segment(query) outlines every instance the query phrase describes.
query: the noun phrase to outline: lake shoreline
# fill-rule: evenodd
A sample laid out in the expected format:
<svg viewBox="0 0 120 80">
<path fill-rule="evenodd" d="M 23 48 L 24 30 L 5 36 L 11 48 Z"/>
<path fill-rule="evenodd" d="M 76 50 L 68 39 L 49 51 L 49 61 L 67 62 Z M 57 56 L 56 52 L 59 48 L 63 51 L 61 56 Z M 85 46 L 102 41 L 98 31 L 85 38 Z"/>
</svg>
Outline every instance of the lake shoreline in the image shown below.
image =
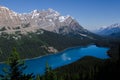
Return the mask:
<svg viewBox="0 0 120 80">
<path fill-rule="evenodd" d="M 48 54 L 46 55 L 33 58 L 22 59 L 21 61 L 24 61 L 26 66 L 28 66 L 26 70 L 25 69 L 25 73 L 30 73 L 39 74 L 43 74 L 45 69 L 46 62 L 48 62 L 48 64 L 52 67 L 50 68 L 55 69 L 59 67 L 73 63 L 80 59 L 81 59 L 86 56 L 90 56 L 102 59 L 106 59 L 110 57 L 106 54 L 106 53 L 108 49 L 109 48 L 98 47 L 95 45 L 90 45 L 88 46 L 80 46 L 68 48 L 60 52 L 53 54 Z M 3 63 L 4 64 L 0 64 L 1 70 L 5 64 Z M 35 66 L 36 65 L 38 66 Z"/>
<path fill-rule="evenodd" d="M 76 48 L 85 48 L 91 45 L 95 45 L 96 47 L 100 47 L 102 46 L 98 46 L 93 43 L 94 44 L 83 45 L 85 46 L 80 46 L 70 47 L 60 51 L 56 53 L 54 53 L 43 55 L 36 57 L 23 59 L 20 59 L 25 61 L 26 59 L 27 61 L 30 60 L 38 59 L 39 58 L 51 55 L 59 54 L 65 51 L 66 50 L 68 50 Z M 5 60 L 4 62 L 0 62 L 0 64 L 5 63 Z M 107 47 L 101 47 L 104 48 L 109 48 Z M 109 56 L 108 53 L 107 55 Z"/>
</svg>

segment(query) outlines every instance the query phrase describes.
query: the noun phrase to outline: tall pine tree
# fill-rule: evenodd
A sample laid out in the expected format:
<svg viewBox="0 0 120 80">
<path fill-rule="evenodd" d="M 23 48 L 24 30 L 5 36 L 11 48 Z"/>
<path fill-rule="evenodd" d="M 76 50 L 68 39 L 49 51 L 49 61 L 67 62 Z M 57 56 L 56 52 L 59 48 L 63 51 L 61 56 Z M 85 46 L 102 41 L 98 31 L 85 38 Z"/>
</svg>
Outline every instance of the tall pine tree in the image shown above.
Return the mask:
<svg viewBox="0 0 120 80">
<path fill-rule="evenodd" d="M 5 74 L 6 75 L 1 75 L 0 78 L 1 76 L 2 80 L 30 80 L 34 77 L 33 74 L 24 74 L 23 71 L 28 67 L 25 66 L 23 61 L 21 60 L 20 59 L 19 55 L 15 48 L 14 48 L 11 55 L 9 57 L 6 62 L 6 64 L 9 66 L 5 68 L 4 67 L 3 71 Z"/>
<path fill-rule="evenodd" d="M 45 76 L 45 80 L 57 80 L 57 76 L 55 71 L 53 71 L 51 67 L 50 67 L 48 63 L 46 63 L 46 65 Z"/>
</svg>

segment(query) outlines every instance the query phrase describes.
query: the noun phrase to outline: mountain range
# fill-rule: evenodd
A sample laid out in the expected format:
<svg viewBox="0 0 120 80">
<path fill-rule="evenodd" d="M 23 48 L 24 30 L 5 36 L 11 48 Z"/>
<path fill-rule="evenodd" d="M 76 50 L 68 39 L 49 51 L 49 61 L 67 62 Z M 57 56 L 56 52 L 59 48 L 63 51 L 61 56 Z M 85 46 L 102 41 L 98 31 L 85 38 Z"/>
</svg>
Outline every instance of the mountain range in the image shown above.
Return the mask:
<svg viewBox="0 0 120 80">
<path fill-rule="evenodd" d="M 15 47 L 17 47 L 16 48 L 20 54 L 21 57 L 24 58 L 31 58 L 52 53 L 56 53 L 57 52 L 65 49 L 70 47 L 86 45 L 92 43 L 93 43 L 100 37 L 96 35 L 83 28 L 74 18 L 68 15 L 67 16 L 63 16 L 59 13 L 56 11 L 52 9 L 44 10 L 34 10 L 29 13 L 18 13 L 6 7 L 2 6 L 0 6 L 0 55 L 0 61 L 4 61 L 11 52 L 12 48 Z"/>
<path fill-rule="evenodd" d="M 27 34 L 27 32 L 35 32 L 39 29 L 42 29 L 53 32 L 60 34 L 71 34 L 69 33 L 79 34 L 80 32 L 84 33 L 89 32 L 81 26 L 80 26 L 78 22 L 70 16 L 69 15 L 65 16 L 59 15 L 61 14 L 56 11 L 52 9 L 44 10 L 40 11 L 38 10 L 34 10 L 29 13 L 25 13 L 21 14 L 15 12 L 11 10 L 6 7 L 0 6 L 0 33 L 6 32 L 4 33 L 12 34 L 16 32 L 22 34 Z M 82 37 L 84 34 L 82 35 L 81 33 Z"/>
<path fill-rule="evenodd" d="M 97 33 L 99 35 L 103 36 L 116 37 L 120 37 L 120 23 L 116 23 L 114 24 L 113 24 L 109 26 L 102 27 L 99 29 L 94 32 Z"/>
</svg>

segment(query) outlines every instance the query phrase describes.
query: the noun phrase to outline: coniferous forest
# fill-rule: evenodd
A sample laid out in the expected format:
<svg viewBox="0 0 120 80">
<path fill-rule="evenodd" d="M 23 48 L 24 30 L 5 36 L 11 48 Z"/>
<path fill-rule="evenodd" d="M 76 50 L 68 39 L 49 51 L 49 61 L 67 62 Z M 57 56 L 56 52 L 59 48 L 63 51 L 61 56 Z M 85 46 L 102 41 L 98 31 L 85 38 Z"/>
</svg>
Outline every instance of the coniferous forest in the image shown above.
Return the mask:
<svg viewBox="0 0 120 80">
<path fill-rule="evenodd" d="M 120 0 L 0 0 L 0 80 L 120 80 L 120 22 Z"/>
<path fill-rule="evenodd" d="M 3 72 L 6 74 L 2 75 L 4 74 L 0 74 L 0 80 L 110 80 L 119 79 L 119 74 L 118 76 L 119 71 L 120 63 L 119 57 L 118 59 L 115 59 L 115 57 L 112 57 L 108 59 L 99 59 L 94 57 L 88 56 L 86 56 L 71 64 L 58 68 L 54 70 L 52 70 L 52 69 L 48 63 L 46 63 L 46 68 L 45 73 L 44 75 L 40 75 L 40 74 L 35 75 L 32 73 L 26 74 L 22 72 L 28 67 L 24 64 L 24 61 L 20 59 L 19 53 L 17 51 L 15 47 L 12 51 L 11 55 L 8 58 L 5 63 L 10 67 L 8 68 L 9 67 L 3 68 Z M 118 46 L 114 52 L 114 53 L 119 54 L 119 51 L 120 47 Z M 111 51 L 113 53 L 112 47 L 108 52 L 110 55 Z M 118 53 L 117 51 L 118 49 Z"/>
</svg>

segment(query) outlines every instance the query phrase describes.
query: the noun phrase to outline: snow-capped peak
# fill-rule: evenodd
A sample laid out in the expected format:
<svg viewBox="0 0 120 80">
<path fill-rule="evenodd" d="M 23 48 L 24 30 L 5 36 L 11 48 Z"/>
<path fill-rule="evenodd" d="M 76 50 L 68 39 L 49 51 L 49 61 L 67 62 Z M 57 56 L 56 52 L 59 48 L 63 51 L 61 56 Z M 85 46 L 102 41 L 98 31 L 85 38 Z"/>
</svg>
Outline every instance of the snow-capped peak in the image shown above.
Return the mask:
<svg viewBox="0 0 120 80">
<path fill-rule="evenodd" d="M 120 28 L 120 23 L 116 23 L 108 26 L 103 26 L 100 28 L 96 30 L 101 30 L 99 31 L 106 29 L 119 28 Z"/>
<path fill-rule="evenodd" d="M 32 13 L 32 17 L 30 18 L 34 19 L 32 18 L 39 16 L 40 13 L 39 12 L 37 9 L 34 10 L 30 13 Z"/>
<path fill-rule="evenodd" d="M 1 26 L 5 26 L 6 30 L 2 30 L 5 31 L 8 33 L 14 33 L 16 31 L 20 31 L 20 33 L 25 34 L 27 32 L 34 32 L 39 29 L 43 29 L 49 31 L 55 32 L 58 33 L 64 32 L 66 34 L 70 33 L 72 31 L 78 31 L 79 29 L 83 29 L 82 28 L 78 23 L 77 21 L 73 20 L 74 19 L 70 16 L 69 15 L 65 16 L 59 15 L 61 14 L 56 11 L 50 8 L 46 10 L 40 10 L 42 11 L 38 10 L 40 11 L 36 10 L 36 9 L 31 12 L 27 13 L 22 13 L 20 14 L 15 12 L 11 10 L 2 10 L 1 8 L 9 9 L 5 7 L 0 7 L 1 11 L 2 18 L 0 20 L 0 24 Z M 70 28 L 72 29 L 65 30 L 61 30 L 63 31 L 59 32 L 59 30 L 62 26 L 64 29 L 64 26 L 66 26 L 65 28 L 67 29 L 69 25 L 69 29 Z"/>
<path fill-rule="evenodd" d="M 19 14 L 15 12 L 6 7 L 2 6 L 0 6 L 0 9 L 7 10 L 9 12 L 10 16 L 17 16 Z"/>
<path fill-rule="evenodd" d="M 120 28 L 120 23 L 116 23 L 114 24 L 113 24 L 107 27 L 112 28 Z"/>
<path fill-rule="evenodd" d="M 4 9 L 9 10 L 9 8 L 2 6 L 0 6 L 1 9 Z"/>
<path fill-rule="evenodd" d="M 32 13 L 36 13 L 40 12 L 36 9 L 32 11 Z"/>
<path fill-rule="evenodd" d="M 65 19 L 67 19 L 63 16 L 60 16 L 59 19 L 60 22 L 64 22 Z"/>
<path fill-rule="evenodd" d="M 105 29 L 106 27 L 107 29 L 107 26 L 103 26 L 101 27 L 96 29 L 97 31 L 100 30 L 100 31 Z"/>
<path fill-rule="evenodd" d="M 66 19 L 71 18 L 71 19 L 73 18 L 69 15 L 65 16 L 60 16 L 59 19 L 60 22 L 64 22 Z"/>
<path fill-rule="evenodd" d="M 53 12 L 55 12 L 55 10 L 54 10 L 50 8 L 49 7 L 48 11 Z"/>
<path fill-rule="evenodd" d="M 59 16 L 61 14 L 56 11 L 50 8 L 49 7 L 48 12 L 49 12 L 53 14 L 55 15 L 53 16 Z"/>
<path fill-rule="evenodd" d="M 95 32 L 98 34 L 101 35 L 108 35 L 106 36 L 113 34 L 119 33 L 120 31 L 120 23 L 116 23 L 109 26 L 106 26 L 102 28 L 101 28 Z"/>
</svg>

